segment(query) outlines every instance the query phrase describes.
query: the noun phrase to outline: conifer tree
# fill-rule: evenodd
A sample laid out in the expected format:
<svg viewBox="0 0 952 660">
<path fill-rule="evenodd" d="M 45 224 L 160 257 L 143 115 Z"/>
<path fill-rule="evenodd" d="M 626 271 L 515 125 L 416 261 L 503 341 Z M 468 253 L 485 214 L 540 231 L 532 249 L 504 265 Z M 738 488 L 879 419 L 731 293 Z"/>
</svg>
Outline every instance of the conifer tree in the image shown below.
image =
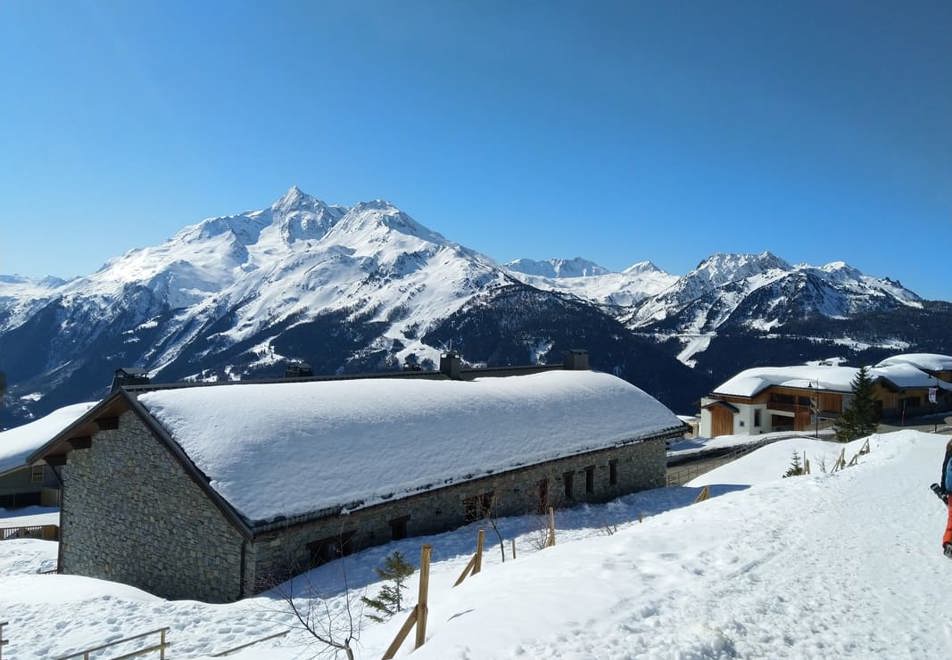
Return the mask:
<svg viewBox="0 0 952 660">
<path fill-rule="evenodd" d="M 864 365 L 859 371 L 852 381 L 852 399 L 849 406 L 835 423 L 836 439 L 841 442 L 847 442 L 873 434 L 877 428 L 877 415 L 873 393 L 873 383 L 868 370 Z"/>
<path fill-rule="evenodd" d="M 783 476 L 785 478 L 793 476 L 800 476 L 804 474 L 804 469 L 798 452 L 794 449 L 791 465 Z"/>
<path fill-rule="evenodd" d="M 375 569 L 380 578 L 387 581 L 375 598 L 361 597 L 364 604 L 376 611 L 376 614 L 367 614 L 368 618 L 377 622 L 383 622 L 402 610 L 403 602 L 403 592 L 407 578 L 415 572 L 414 567 L 408 563 L 399 551 L 395 551 L 384 559 L 384 567 Z"/>
</svg>

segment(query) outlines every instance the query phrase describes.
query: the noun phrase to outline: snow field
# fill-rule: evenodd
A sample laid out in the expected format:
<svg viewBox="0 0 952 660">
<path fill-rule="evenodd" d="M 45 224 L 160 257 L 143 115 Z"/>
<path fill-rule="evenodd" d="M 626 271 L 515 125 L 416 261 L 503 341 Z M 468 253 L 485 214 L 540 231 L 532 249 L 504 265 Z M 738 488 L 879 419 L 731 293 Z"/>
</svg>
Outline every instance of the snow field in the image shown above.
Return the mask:
<svg viewBox="0 0 952 660">
<path fill-rule="evenodd" d="M 473 551 L 476 525 L 442 535 L 410 539 L 368 550 L 319 568 L 296 581 L 326 595 L 332 612 L 342 609 L 341 567 L 346 567 L 353 594 L 377 593 L 373 570 L 395 548 L 416 563 L 422 542 L 433 545 L 428 640 L 413 658 L 492 658 L 949 657 L 952 652 L 952 620 L 937 611 L 937 604 L 947 602 L 952 565 L 938 549 L 946 512 L 927 486 L 937 478 L 947 437 L 906 431 L 874 437 L 859 465 L 834 474 L 781 479 L 794 448 L 805 448 L 815 462 L 816 441 L 838 454 L 839 445 L 801 438 L 776 442 L 710 474 L 713 499 L 691 506 L 699 488 L 670 488 L 636 494 L 600 506 L 584 506 L 557 512 L 558 545 L 538 552 L 531 543 L 538 521 L 532 516 L 499 520 L 503 536 L 517 539 L 519 559 L 501 564 L 494 534 L 488 526 L 484 570 L 455 589 L 450 587 Z M 169 624 L 176 659 L 200 657 L 265 635 L 288 624 L 290 619 L 273 593 L 229 605 L 163 601 L 122 585 L 68 576 L 19 575 L 0 578 L 0 618 L 9 620 L 10 658 L 43 657 Z M 320 651 L 296 631 L 287 637 L 230 657 L 300 659 Z M 365 622 L 356 657 L 378 659 L 406 617 L 399 615 L 383 625 Z M 0 544 L 0 568 L 23 551 L 7 542 Z M 413 577 L 408 584 L 409 603 L 415 600 L 417 582 Z M 603 529 L 612 522 L 623 522 L 613 535 Z M 397 657 L 409 655 L 411 639 Z"/>
</svg>

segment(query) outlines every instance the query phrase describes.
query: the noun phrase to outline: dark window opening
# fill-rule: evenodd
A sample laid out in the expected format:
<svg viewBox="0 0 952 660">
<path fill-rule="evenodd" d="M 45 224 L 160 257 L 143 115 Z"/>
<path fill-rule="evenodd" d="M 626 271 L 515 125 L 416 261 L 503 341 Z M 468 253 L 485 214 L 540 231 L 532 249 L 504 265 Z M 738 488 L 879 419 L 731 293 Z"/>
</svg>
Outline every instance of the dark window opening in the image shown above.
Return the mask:
<svg viewBox="0 0 952 660">
<path fill-rule="evenodd" d="M 595 466 L 590 466 L 585 469 L 585 489 L 587 494 L 594 494 L 594 486 Z"/>
<path fill-rule="evenodd" d="M 573 492 L 574 472 L 565 472 L 563 475 L 564 495 L 566 499 L 573 499 Z"/>
<path fill-rule="evenodd" d="M 548 478 L 543 478 L 538 483 L 539 512 L 543 513 L 547 510 L 549 497 L 548 492 Z"/>
<path fill-rule="evenodd" d="M 754 414 L 754 422 L 753 422 L 755 427 L 760 427 L 761 425 L 761 410 L 759 409 L 755 409 Z"/>
<path fill-rule="evenodd" d="M 464 522 L 471 522 L 482 519 L 490 515 L 493 507 L 494 499 L 494 491 L 484 493 L 463 499 L 464 511 Z"/>
<path fill-rule="evenodd" d="M 347 555 L 353 553 L 353 542 L 354 532 L 347 532 L 335 537 L 331 537 L 318 540 L 307 545 L 310 553 L 310 559 L 309 566 L 313 568 Z"/>
<path fill-rule="evenodd" d="M 609 460 L 609 481 L 610 485 L 617 485 L 618 481 L 618 472 L 617 468 L 618 460 Z"/>
<path fill-rule="evenodd" d="M 401 540 L 407 538 L 407 523 L 410 517 L 409 514 L 401 517 L 390 520 L 389 524 L 391 528 L 391 540 Z"/>
</svg>

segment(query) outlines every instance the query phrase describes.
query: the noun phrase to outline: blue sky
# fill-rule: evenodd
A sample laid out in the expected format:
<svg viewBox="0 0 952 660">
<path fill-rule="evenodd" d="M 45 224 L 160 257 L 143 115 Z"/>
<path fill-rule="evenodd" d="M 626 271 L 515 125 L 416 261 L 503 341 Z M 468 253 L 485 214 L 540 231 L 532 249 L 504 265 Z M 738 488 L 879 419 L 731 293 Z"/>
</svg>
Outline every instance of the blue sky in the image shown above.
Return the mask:
<svg viewBox="0 0 952 660">
<path fill-rule="evenodd" d="M 160 241 L 202 217 L 266 206 L 293 184 L 332 203 L 385 198 L 449 237 L 501 260 L 582 255 L 616 269 L 645 258 L 680 274 L 714 251 L 772 251 L 792 262 L 845 260 L 872 274 L 891 276 L 929 297 L 952 299 L 952 38 L 952 2 L 447 2 L 51 2 L 8 0 L 0 8 L 0 273 L 75 275 L 91 272 L 112 255 Z"/>
</svg>

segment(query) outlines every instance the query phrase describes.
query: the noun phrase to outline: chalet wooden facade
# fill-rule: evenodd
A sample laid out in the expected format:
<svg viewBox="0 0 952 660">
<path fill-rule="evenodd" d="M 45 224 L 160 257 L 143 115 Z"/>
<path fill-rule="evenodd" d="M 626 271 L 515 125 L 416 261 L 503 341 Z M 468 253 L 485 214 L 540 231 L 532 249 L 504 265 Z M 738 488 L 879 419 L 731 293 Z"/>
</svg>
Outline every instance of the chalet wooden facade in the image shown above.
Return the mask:
<svg viewBox="0 0 952 660">
<path fill-rule="evenodd" d="M 756 434 L 786 431 L 805 431 L 815 427 L 822 421 L 836 420 L 846 409 L 850 402 L 853 380 L 859 369 L 821 364 L 785 367 L 764 367 L 746 370 L 722 384 L 701 401 L 700 435 L 707 437 L 736 434 Z M 907 362 L 899 361 L 891 362 L 885 361 L 869 370 L 874 383 L 873 394 L 879 417 L 886 419 L 899 419 L 952 409 L 952 381 L 944 381 L 945 372 L 928 373 Z M 931 402 L 930 389 L 934 394 L 935 402 Z"/>
</svg>

